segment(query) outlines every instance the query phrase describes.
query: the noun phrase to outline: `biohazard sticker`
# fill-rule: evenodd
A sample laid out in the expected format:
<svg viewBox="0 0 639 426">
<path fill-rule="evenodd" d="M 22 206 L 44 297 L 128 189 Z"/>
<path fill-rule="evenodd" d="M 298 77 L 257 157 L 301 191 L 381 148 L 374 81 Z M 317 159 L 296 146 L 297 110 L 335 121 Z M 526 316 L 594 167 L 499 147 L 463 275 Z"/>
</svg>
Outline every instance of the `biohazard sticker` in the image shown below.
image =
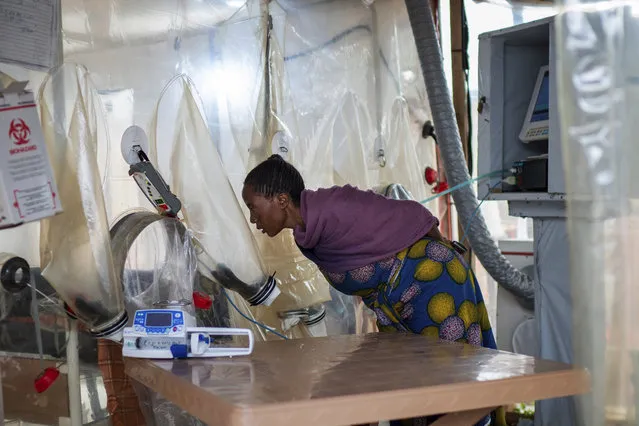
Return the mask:
<svg viewBox="0 0 639 426">
<path fill-rule="evenodd" d="M 5 106 L 0 109 L 0 228 L 49 217 L 62 211 L 57 195 L 57 190 L 43 137 L 42 131 L 32 93 L 12 93 L 3 97 Z"/>
</svg>

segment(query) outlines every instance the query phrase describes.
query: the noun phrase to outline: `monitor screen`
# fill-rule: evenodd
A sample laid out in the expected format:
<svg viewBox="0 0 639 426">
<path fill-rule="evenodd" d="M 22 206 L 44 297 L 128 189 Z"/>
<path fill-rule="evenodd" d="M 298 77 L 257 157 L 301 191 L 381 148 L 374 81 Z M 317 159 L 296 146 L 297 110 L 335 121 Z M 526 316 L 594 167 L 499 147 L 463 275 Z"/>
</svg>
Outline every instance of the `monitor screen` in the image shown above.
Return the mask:
<svg viewBox="0 0 639 426">
<path fill-rule="evenodd" d="M 536 101 L 531 117 L 531 122 L 535 122 L 544 121 L 549 119 L 549 72 L 547 71 L 543 74 L 543 78 Z"/>
<path fill-rule="evenodd" d="M 163 312 L 150 312 L 146 314 L 145 326 L 150 327 L 168 327 L 172 325 L 172 314 Z"/>
</svg>

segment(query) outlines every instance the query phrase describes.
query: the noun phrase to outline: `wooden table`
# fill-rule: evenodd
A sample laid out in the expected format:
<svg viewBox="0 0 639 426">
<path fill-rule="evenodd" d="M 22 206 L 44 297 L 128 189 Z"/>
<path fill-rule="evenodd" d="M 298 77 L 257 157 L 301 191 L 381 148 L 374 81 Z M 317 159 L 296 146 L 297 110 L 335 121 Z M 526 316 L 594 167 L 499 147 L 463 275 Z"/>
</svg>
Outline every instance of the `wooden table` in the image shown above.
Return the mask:
<svg viewBox="0 0 639 426">
<path fill-rule="evenodd" d="M 154 361 L 125 358 L 126 370 L 131 377 L 199 419 L 211 425 L 256 426 L 349 425 L 453 412 L 437 421 L 438 425 L 470 425 L 495 407 L 513 403 L 580 394 L 589 391 L 589 374 L 584 370 L 563 364 L 460 344 L 443 342 L 417 335 L 380 333 L 322 338 L 264 342 L 256 344 L 254 353 L 249 357 L 163 361 Z"/>
</svg>

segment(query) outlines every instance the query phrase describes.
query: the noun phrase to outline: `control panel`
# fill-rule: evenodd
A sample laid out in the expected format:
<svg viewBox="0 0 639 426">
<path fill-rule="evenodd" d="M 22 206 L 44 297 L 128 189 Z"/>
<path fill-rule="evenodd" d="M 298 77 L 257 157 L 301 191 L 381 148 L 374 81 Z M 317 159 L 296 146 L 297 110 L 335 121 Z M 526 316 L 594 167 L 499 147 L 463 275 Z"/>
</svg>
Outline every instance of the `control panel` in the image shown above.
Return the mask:
<svg viewBox="0 0 639 426">
<path fill-rule="evenodd" d="M 176 309 L 171 309 L 161 310 L 154 309 L 150 310 L 143 310 L 137 311 L 134 320 L 133 329 L 137 332 L 143 332 L 152 335 L 165 335 L 169 336 L 182 335 L 185 333 L 185 327 L 193 327 L 196 325 L 193 317 L 187 313 Z"/>
</svg>

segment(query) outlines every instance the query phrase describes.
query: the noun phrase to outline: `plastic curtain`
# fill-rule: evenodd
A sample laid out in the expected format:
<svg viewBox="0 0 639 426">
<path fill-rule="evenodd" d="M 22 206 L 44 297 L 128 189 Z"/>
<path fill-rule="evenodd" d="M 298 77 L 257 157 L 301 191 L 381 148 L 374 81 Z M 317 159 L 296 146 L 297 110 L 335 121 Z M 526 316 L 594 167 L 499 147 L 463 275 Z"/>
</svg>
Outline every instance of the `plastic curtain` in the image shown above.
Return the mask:
<svg viewBox="0 0 639 426">
<path fill-rule="evenodd" d="M 80 319 L 92 329 L 98 331 L 114 325 L 125 312 L 120 283 L 115 272 L 111 252 L 108 221 L 103 196 L 98 156 L 98 141 L 100 110 L 100 103 L 86 69 L 77 65 L 69 64 L 53 71 L 52 76 L 43 83 L 38 100 L 43 131 L 59 192 L 58 196 L 64 207 L 63 214 L 41 221 L 40 252 L 42 275 L 47 279 Z"/>
<path fill-rule="evenodd" d="M 633 112 L 639 98 L 637 87 L 639 62 L 633 53 L 639 34 L 639 10 L 634 3 L 572 0 L 563 2 L 565 7 L 556 20 L 558 32 L 556 48 L 563 53 L 558 56 L 558 78 L 562 137 L 568 198 L 571 278 L 573 305 L 573 346 L 575 363 L 587 367 L 591 374 L 592 392 L 579 399 L 578 424 L 590 425 L 619 424 L 636 424 L 639 418 L 639 342 L 634 326 L 639 291 L 634 280 L 637 271 L 633 260 L 639 229 L 639 187 L 636 177 L 636 164 L 639 154 L 636 142 L 637 122 Z"/>
</svg>

